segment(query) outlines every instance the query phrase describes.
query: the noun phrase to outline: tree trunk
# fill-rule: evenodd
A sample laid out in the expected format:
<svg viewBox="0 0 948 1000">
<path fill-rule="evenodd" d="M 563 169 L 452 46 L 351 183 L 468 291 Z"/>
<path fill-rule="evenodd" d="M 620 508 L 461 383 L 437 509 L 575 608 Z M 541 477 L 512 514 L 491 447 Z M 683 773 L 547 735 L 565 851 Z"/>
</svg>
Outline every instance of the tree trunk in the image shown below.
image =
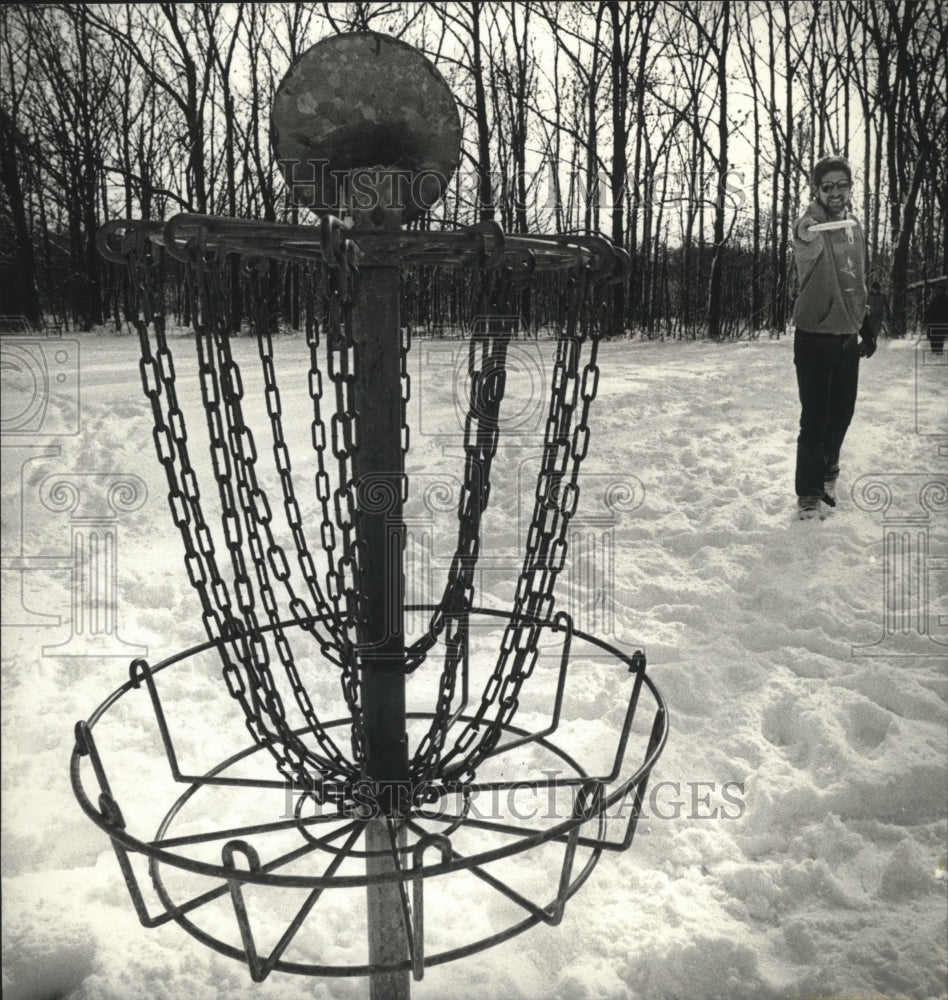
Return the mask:
<svg viewBox="0 0 948 1000">
<path fill-rule="evenodd" d="M 475 118 L 477 137 L 478 180 L 477 197 L 477 213 L 479 221 L 493 220 L 495 212 L 492 185 L 492 163 L 490 145 L 490 132 L 486 94 L 484 86 L 484 73 L 480 18 L 483 4 L 480 0 L 475 0 L 470 5 L 472 52 L 472 69 L 474 78 L 475 98 Z"/>
<path fill-rule="evenodd" d="M 721 7 L 721 29 L 720 42 L 714 49 L 717 58 L 718 110 L 718 153 L 716 166 L 717 180 L 717 196 L 715 202 L 713 237 L 714 251 L 709 279 L 708 320 L 708 335 L 713 340 L 722 339 L 723 274 L 726 252 L 725 215 L 727 207 L 727 193 L 726 182 L 729 169 L 728 128 L 727 112 L 728 104 L 726 67 L 730 30 L 730 0 L 723 0 Z"/>
<path fill-rule="evenodd" d="M 34 252 L 28 224 L 23 188 L 21 182 L 15 138 L 15 125 L 5 110 L 0 108 L 0 179 L 7 194 L 7 200 L 13 229 L 15 253 L 8 274 L 0 289 L 0 312 L 6 314 L 25 315 L 34 326 L 39 326 L 41 319 L 40 303 L 36 281 L 36 269 Z M 4 264 L 3 271 L 8 271 L 8 265 Z"/>
</svg>

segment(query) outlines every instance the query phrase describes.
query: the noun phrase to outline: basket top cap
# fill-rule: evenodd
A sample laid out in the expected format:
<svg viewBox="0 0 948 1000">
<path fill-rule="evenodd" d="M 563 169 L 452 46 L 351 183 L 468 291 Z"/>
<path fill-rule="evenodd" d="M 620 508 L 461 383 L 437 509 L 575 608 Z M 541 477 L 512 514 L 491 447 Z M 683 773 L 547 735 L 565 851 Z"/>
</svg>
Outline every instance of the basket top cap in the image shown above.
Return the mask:
<svg viewBox="0 0 948 1000">
<path fill-rule="evenodd" d="M 271 143 L 295 202 L 321 212 L 340 210 L 344 173 L 362 168 L 378 168 L 402 172 L 408 196 L 403 202 L 406 221 L 432 207 L 442 197 L 460 159 L 461 129 L 457 105 L 442 75 L 420 51 L 397 39 L 370 31 L 330 36 L 313 45 L 295 60 L 276 91 L 271 118 Z"/>
</svg>

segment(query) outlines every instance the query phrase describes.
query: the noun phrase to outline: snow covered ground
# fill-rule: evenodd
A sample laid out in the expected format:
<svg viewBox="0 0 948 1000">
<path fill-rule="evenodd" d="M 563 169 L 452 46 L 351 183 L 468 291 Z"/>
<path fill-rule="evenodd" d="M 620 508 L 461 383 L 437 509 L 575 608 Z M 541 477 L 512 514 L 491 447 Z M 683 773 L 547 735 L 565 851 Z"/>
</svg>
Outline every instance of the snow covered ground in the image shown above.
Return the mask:
<svg viewBox="0 0 948 1000">
<path fill-rule="evenodd" d="M 589 530 L 615 550 L 614 568 L 590 549 L 573 554 L 571 586 L 560 600 L 585 628 L 630 651 L 641 646 L 670 709 L 671 736 L 654 772 L 646 813 L 630 851 L 606 854 L 557 927 L 540 927 L 486 953 L 431 970 L 411 990 L 416 998 L 715 1000 L 932 1000 L 946 996 L 946 820 L 948 597 L 948 367 L 913 342 L 886 342 L 862 368 L 858 411 L 844 450 L 839 507 L 826 521 L 797 522 L 790 489 L 797 414 L 791 339 L 731 343 L 605 343 L 581 508 Z M 6 1000 L 290 1000 L 368 995 L 364 979 L 303 979 L 277 973 L 255 986 L 242 965 L 203 947 L 172 923 L 149 931 L 139 924 L 107 839 L 79 810 L 68 780 L 74 726 L 126 679 L 132 655 L 159 660 L 203 640 L 199 608 L 189 588 L 139 381 L 135 339 L 84 335 L 53 345 L 4 340 L 3 533 L 3 993 Z M 420 342 L 413 348 L 413 468 L 420 476 L 459 475 L 457 455 L 442 454 L 457 426 L 450 375 L 457 344 Z M 527 393 L 497 460 L 487 545 L 497 567 L 519 546 L 521 477 L 536 413 Z M 178 673 L 169 691 L 189 746 L 227 749 L 233 740 L 203 698 L 222 683 L 211 668 L 200 674 Z M 73 549 L 109 533 L 114 540 L 116 622 L 84 619 L 90 603 L 70 574 Z M 154 743 L 121 705 L 116 711 L 128 781 L 146 790 L 159 783 Z M 614 690 L 602 679 L 564 705 L 569 728 L 588 737 L 615 708 Z M 306 399 L 305 344 L 292 338 L 278 342 L 285 410 Z M 511 390 L 543 385 L 549 369 L 528 344 L 517 355 Z M 487 583 L 486 603 L 500 603 L 506 584 L 499 571 Z M 30 372 L 50 377 L 46 409 L 34 401 L 47 390 Z M 344 925 L 333 937 L 333 948 L 346 948 Z"/>
</svg>

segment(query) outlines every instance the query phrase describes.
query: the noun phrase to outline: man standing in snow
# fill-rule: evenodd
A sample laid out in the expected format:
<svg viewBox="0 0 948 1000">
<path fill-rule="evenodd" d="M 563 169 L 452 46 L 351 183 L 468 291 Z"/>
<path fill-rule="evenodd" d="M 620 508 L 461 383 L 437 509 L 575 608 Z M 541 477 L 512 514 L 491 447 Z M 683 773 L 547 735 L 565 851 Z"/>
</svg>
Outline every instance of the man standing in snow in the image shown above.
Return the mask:
<svg viewBox="0 0 948 1000">
<path fill-rule="evenodd" d="M 794 307 L 794 357 L 801 409 L 795 476 L 795 487 L 801 519 L 824 515 L 824 505 L 835 506 L 840 450 L 854 412 L 857 393 L 859 360 L 875 352 L 876 339 L 867 320 L 866 258 L 865 239 L 859 223 L 849 211 L 852 176 L 850 165 L 844 157 L 827 156 L 815 164 L 811 178 L 813 199 L 794 227 L 794 252 L 800 289 Z"/>
</svg>

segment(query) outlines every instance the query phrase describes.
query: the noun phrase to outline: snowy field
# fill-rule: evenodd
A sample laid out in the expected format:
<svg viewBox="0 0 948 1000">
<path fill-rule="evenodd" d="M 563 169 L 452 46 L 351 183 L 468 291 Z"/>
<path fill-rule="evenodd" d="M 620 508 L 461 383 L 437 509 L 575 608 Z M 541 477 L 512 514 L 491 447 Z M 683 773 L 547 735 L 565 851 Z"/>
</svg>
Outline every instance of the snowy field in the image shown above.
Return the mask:
<svg viewBox="0 0 948 1000">
<path fill-rule="evenodd" d="M 411 990 L 417 1000 L 580 1000 L 938 1000 L 946 995 L 946 794 L 948 734 L 948 367 L 911 341 L 887 342 L 862 367 L 856 417 L 844 449 L 839 506 L 825 521 L 798 522 L 791 493 L 797 410 L 791 339 L 731 343 L 605 343 L 580 510 L 591 543 L 573 556 L 560 602 L 584 628 L 629 651 L 642 647 L 670 710 L 671 738 L 654 771 L 647 807 L 630 851 L 605 854 L 557 927 L 541 926 L 486 953 L 430 970 Z M 107 838 L 80 812 L 68 779 L 74 727 L 126 680 L 133 655 L 158 661 L 203 640 L 200 610 L 187 581 L 139 380 L 136 339 L 81 335 L 59 344 L 3 341 L 3 995 L 5 1000 L 288 1000 L 367 997 L 364 979 L 305 979 L 277 973 L 255 986 L 242 964 L 204 948 L 173 923 L 150 930 L 140 926 Z M 524 525 L 519 510 L 536 418 L 533 397 L 550 372 L 542 353 L 525 344 L 514 356 L 509 432 L 499 452 L 487 529 L 484 603 L 502 605 Z M 459 473 L 453 381 L 458 344 L 418 342 L 412 353 L 412 471 L 429 482 Z M 224 684 L 210 667 L 201 676 L 178 672 L 167 696 L 189 747 L 228 749 L 233 739 L 203 694 Z M 115 538 L 115 621 L 86 620 L 90 599 L 70 573 L 74 551 L 97 533 Z M 617 710 L 613 689 L 592 669 L 588 687 L 564 705 L 566 727 L 594 741 L 598 724 Z M 153 744 L 121 706 L 117 710 L 126 779 L 147 790 L 159 782 Z M 277 343 L 284 408 L 306 401 L 306 347 L 298 338 Z M 340 924 L 331 946 L 346 948 L 345 918 L 329 905 L 325 925 Z M 47 372 L 50 395 L 41 406 L 28 370 Z M 252 356 L 252 341 L 238 341 L 237 352 Z"/>
</svg>

